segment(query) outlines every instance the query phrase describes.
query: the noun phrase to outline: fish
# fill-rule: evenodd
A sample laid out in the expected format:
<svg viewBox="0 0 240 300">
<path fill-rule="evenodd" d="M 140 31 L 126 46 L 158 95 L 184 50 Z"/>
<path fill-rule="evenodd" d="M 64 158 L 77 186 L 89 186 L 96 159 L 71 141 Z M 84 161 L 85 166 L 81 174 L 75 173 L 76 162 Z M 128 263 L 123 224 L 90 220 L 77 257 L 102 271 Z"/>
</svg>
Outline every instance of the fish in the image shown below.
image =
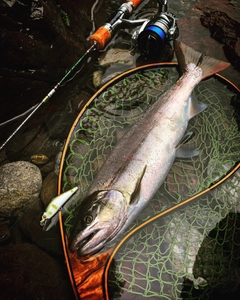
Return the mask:
<svg viewBox="0 0 240 300">
<path fill-rule="evenodd" d="M 69 236 L 69 250 L 76 253 L 80 256 L 87 256 L 92 255 L 100 251 L 109 243 L 121 236 L 137 216 L 151 200 L 166 178 L 176 157 L 192 157 L 198 155 L 197 150 L 186 147 L 186 143 L 191 137 L 191 133 L 186 133 L 189 120 L 206 109 L 207 105 L 198 102 L 193 92 L 194 88 L 201 80 L 214 74 L 230 66 L 228 62 L 219 61 L 196 51 L 182 42 L 175 40 L 174 47 L 180 70 L 182 74 L 175 84 L 159 97 L 147 110 L 142 116 L 117 143 L 90 186 L 86 195 L 77 208 L 73 227 Z"/>
<path fill-rule="evenodd" d="M 58 221 L 58 214 L 57 214 L 61 209 L 64 213 L 63 209 L 64 205 L 66 208 L 66 204 L 77 190 L 78 190 L 78 186 L 75 187 L 53 198 L 49 204 L 48 205 L 45 212 L 44 212 L 40 221 L 40 226 L 42 226 L 44 231 L 47 231 L 55 225 Z"/>
</svg>

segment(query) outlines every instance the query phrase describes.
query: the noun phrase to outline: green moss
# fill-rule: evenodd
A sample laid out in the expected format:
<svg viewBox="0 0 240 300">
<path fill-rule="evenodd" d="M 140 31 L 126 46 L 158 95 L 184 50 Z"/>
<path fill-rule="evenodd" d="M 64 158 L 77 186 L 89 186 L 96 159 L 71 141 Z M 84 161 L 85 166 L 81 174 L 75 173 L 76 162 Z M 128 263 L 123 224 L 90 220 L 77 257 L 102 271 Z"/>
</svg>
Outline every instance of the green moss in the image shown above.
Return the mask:
<svg viewBox="0 0 240 300">
<path fill-rule="evenodd" d="M 62 10 L 60 11 L 61 17 L 65 25 L 65 26 L 70 27 L 70 22 L 69 18 L 67 14 L 64 10 Z"/>
</svg>

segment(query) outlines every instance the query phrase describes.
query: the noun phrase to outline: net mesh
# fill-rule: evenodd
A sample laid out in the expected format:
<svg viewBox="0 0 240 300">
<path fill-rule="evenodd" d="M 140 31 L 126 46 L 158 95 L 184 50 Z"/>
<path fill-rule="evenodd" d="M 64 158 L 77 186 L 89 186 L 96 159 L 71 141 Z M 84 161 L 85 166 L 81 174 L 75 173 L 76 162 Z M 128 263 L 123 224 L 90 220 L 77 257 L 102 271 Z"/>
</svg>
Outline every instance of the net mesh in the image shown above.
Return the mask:
<svg viewBox="0 0 240 300">
<path fill-rule="evenodd" d="M 140 230 L 123 244 L 115 256 L 109 275 L 109 291 L 112 299 L 210 299 L 213 292 L 234 292 L 240 289 L 240 255 L 239 214 L 240 210 L 239 187 L 240 172 L 238 170 L 232 177 L 215 189 L 181 209 L 150 223 Z M 91 101 L 75 126 L 65 156 L 62 180 L 63 191 L 78 185 L 80 188 L 67 212 L 64 223 L 68 234 L 71 230 L 76 209 L 92 181 L 119 139 L 156 99 L 178 79 L 178 73 L 175 66 L 160 66 L 138 70 L 108 86 Z M 238 99 L 238 92 L 216 77 L 200 82 L 194 92 L 199 101 L 207 104 L 209 108 L 189 121 L 188 131 L 192 131 L 196 134 L 188 143 L 199 150 L 199 155 L 191 159 L 175 161 L 164 183 L 148 206 L 131 226 L 130 231 L 136 226 L 151 217 L 205 189 L 227 173 L 240 158 L 240 135 L 234 109 L 230 104 Z"/>
</svg>

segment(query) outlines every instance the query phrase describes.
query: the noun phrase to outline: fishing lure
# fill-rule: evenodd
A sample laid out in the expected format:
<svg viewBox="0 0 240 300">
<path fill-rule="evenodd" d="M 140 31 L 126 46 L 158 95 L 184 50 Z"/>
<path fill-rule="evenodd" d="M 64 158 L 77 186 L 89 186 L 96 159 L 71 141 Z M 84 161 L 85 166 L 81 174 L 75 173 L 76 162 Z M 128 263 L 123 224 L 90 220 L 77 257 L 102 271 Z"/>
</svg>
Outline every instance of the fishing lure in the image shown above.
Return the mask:
<svg viewBox="0 0 240 300">
<path fill-rule="evenodd" d="M 53 198 L 47 207 L 45 212 L 43 213 L 42 218 L 40 221 L 40 224 L 43 228 L 43 230 L 48 231 L 51 227 L 57 223 L 58 219 L 58 214 L 57 214 L 63 207 L 66 203 L 73 195 L 78 189 L 78 187 L 75 187 Z"/>
</svg>

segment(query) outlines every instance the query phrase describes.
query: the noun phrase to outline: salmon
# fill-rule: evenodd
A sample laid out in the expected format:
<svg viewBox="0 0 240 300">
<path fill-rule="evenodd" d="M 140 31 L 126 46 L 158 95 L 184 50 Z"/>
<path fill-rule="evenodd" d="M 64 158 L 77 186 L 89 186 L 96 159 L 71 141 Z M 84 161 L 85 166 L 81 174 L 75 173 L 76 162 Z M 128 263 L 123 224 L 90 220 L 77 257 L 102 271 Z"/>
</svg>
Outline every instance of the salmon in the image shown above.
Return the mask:
<svg viewBox="0 0 240 300">
<path fill-rule="evenodd" d="M 78 208 L 73 228 L 69 240 L 70 251 L 76 251 L 81 256 L 91 255 L 99 251 L 108 243 L 114 240 L 125 231 L 137 216 L 151 200 L 164 181 L 176 157 L 192 157 L 198 154 L 197 150 L 187 148 L 185 144 L 192 134 L 186 132 L 189 120 L 207 108 L 206 104 L 199 103 L 192 93 L 195 87 L 202 79 L 210 76 L 228 67 L 230 64 L 204 55 L 196 51 L 179 41 L 175 41 L 175 51 L 182 74 L 178 81 L 157 100 L 129 130 L 119 141 L 99 171 L 91 185 L 85 197 Z"/>
</svg>

